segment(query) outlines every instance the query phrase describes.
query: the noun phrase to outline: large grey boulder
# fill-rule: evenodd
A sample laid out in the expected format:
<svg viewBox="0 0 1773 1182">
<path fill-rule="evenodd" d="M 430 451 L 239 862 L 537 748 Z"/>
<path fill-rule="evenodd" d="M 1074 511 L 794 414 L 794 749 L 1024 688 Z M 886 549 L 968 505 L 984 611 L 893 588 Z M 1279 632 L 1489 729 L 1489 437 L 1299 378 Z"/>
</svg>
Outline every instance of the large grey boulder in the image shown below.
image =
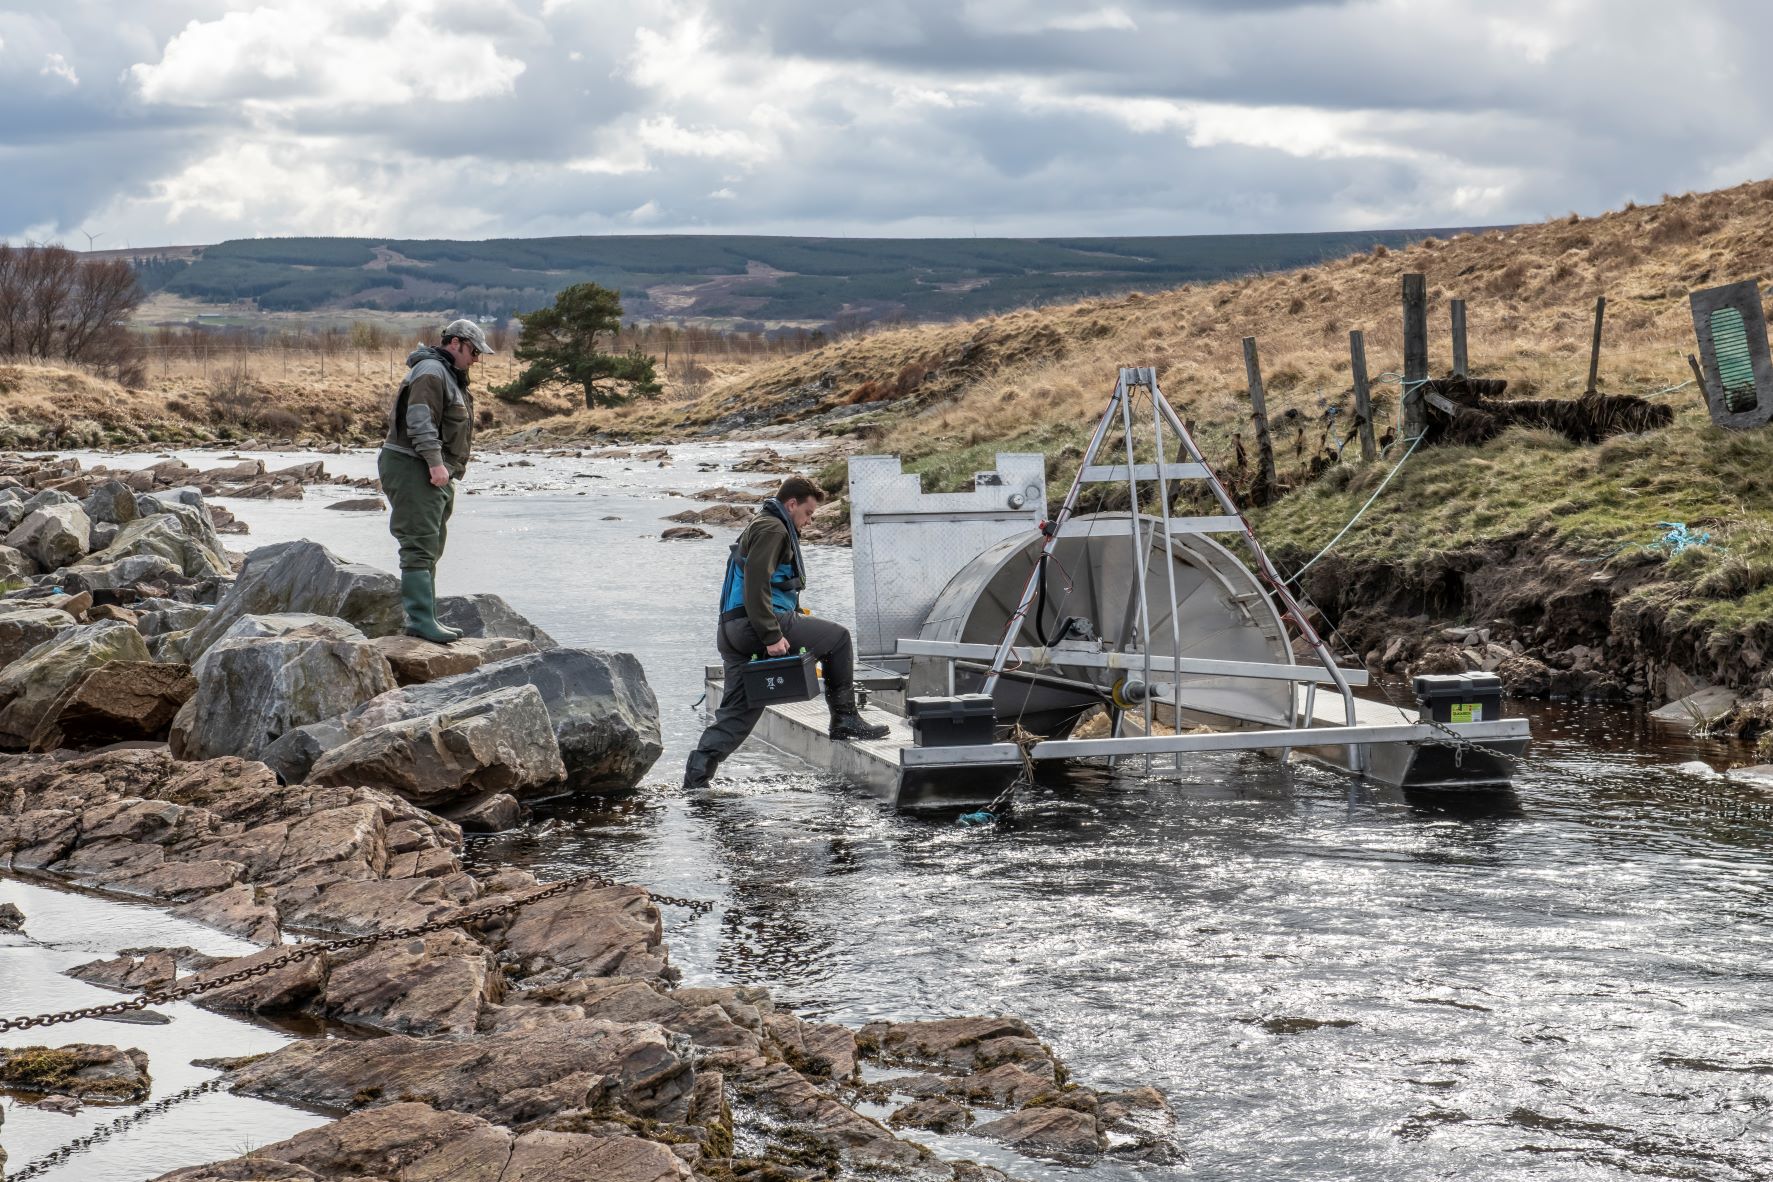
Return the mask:
<svg viewBox="0 0 1773 1182">
<path fill-rule="evenodd" d="M 89 559 L 66 569 L 61 583 L 70 590 L 78 591 L 116 590 L 167 575 L 184 573 L 178 564 L 156 553 L 143 553 L 111 562 L 88 565 Z"/>
<path fill-rule="evenodd" d="M 473 671 L 401 689 L 371 701 L 343 721 L 347 730 L 358 732 L 404 719 L 441 712 L 496 689 L 533 685 L 548 709 L 564 766 L 568 790 L 599 792 L 625 789 L 636 784 L 661 754 L 658 707 L 639 661 L 631 654 L 582 649 L 559 648 L 486 665 Z"/>
<path fill-rule="evenodd" d="M 491 691 L 435 713 L 378 726 L 319 757 L 308 774 L 309 784 L 387 788 L 423 808 L 434 809 L 493 792 L 532 796 L 560 782 L 566 774 L 547 710 L 535 688 L 526 686 Z"/>
<path fill-rule="evenodd" d="M 437 617 L 440 623 L 460 631 L 468 638 L 508 638 L 532 643 L 538 651 L 559 648 L 557 641 L 516 611 L 499 595 L 488 593 L 478 593 L 473 595 L 444 597 L 438 600 Z"/>
<path fill-rule="evenodd" d="M 113 564 L 129 558 L 152 556 L 165 560 L 184 575 L 193 578 L 215 577 L 229 573 L 230 568 L 219 547 L 213 549 L 198 535 L 193 535 L 178 516 L 168 513 L 157 513 L 140 518 L 121 527 L 110 545 L 82 560 L 80 566 L 100 566 Z"/>
<path fill-rule="evenodd" d="M 23 506 L 27 514 L 43 508 L 79 504 L 78 499 L 59 489 L 42 489 L 23 501 Z"/>
<path fill-rule="evenodd" d="M 31 604 L 29 600 L 0 604 L 0 668 L 8 666 L 37 646 L 51 640 L 59 633 L 76 625 L 74 617 L 57 608 Z"/>
<path fill-rule="evenodd" d="M 39 573 L 36 562 L 21 551 L 9 546 L 0 545 L 0 582 L 10 582 L 17 583 L 31 579 Z"/>
<path fill-rule="evenodd" d="M 140 516 L 134 491 L 121 481 L 111 480 L 93 489 L 83 503 L 84 510 L 94 524 L 104 523 L 121 526 L 131 523 Z"/>
<path fill-rule="evenodd" d="M 295 613 L 240 617 L 192 666 L 198 689 L 172 724 L 171 743 L 175 756 L 184 759 L 206 759 L 230 754 L 254 760 L 285 731 L 342 714 L 396 686 L 389 664 L 358 630 L 341 620 Z M 195 653 L 187 641 L 185 652 Z"/>
<path fill-rule="evenodd" d="M 399 633 L 405 623 L 397 576 L 366 565 L 347 563 L 316 542 L 301 540 L 262 547 L 249 553 L 237 579 L 209 619 L 194 629 L 185 649 L 193 659 L 204 652 L 244 615 L 275 613 L 308 613 L 344 619 L 369 637 Z"/>
<path fill-rule="evenodd" d="M 178 603 L 174 601 L 154 601 L 153 609 L 139 612 L 137 628 L 147 638 L 157 637 L 173 632 L 188 630 L 203 622 L 214 609 L 202 605 Z"/>
<path fill-rule="evenodd" d="M 0 501 L 0 530 L 9 533 L 20 524 L 27 515 L 24 505 L 15 495 L 12 499 Z M 16 490 L 7 489 L 6 492 L 13 492 Z"/>
<path fill-rule="evenodd" d="M 118 660 L 147 662 L 151 658 L 145 643 L 134 627 L 118 620 L 94 625 L 64 629 L 0 671 L 0 746 L 16 749 L 28 747 L 50 720 L 50 711 L 62 694 L 103 664 Z"/>
<path fill-rule="evenodd" d="M 24 553 L 46 571 L 52 571 L 71 564 L 85 555 L 90 547 L 90 520 L 78 503 L 50 505 L 29 512 L 5 538 L 5 544 Z"/>
<path fill-rule="evenodd" d="M 224 552 L 212 515 L 200 492 L 194 488 L 185 487 L 172 489 L 156 494 L 152 493 L 137 495 L 136 505 L 139 515 L 169 514 L 178 519 L 188 535 L 216 554 Z"/>
</svg>

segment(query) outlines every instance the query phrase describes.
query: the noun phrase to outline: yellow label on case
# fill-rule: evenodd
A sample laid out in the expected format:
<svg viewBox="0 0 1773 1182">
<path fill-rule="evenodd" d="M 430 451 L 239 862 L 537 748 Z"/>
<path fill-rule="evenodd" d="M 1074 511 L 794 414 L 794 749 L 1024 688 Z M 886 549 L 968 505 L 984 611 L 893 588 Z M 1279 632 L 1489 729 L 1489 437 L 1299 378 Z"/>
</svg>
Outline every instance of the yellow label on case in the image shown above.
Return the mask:
<svg viewBox="0 0 1773 1182">
<path fill-rule="evenodd" d="M 1450 721 L 1456 723 L 1482 722 L 1482 703 L 1455 703 L 1450 706 Z"/>
</svg>

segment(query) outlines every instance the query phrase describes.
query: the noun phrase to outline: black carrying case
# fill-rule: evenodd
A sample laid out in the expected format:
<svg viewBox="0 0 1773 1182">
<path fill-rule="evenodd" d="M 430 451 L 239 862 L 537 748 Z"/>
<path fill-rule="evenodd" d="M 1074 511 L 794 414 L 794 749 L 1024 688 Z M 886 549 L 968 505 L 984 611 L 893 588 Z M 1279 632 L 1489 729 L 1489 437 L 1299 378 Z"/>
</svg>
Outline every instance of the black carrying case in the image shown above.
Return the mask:
<svg viewBox="0 0 1773 1182">
<path fill-rule="evenodd" d="M 803 650 L 799 653 L 776 658 L 754 659 L 744 667 L 741 675 L 748 705 L 759 706 L 773 703 L 806 701 L 818 696 L 820 690 L 815 655 Z"/>
<path fill-rule="evenodd" d="M 938 747 L 983 745 L 995 742 L 995 710 L 992 698 L 984 694 L 961 694 L 952 696 L 923 696 L 906 698 L 907 717 L 918 747 Z"/>
<path fill-rule="evenodd" d="M 1413 680 L 1413 688 L 1423 715 L 1435 721 L 1447 723 L 1486 722 L 1499 720 L 1502 716 L 1501 707 L 1503 689 L 1501 679 L 1492 673 L 1418 675 Z"/>
</svg>

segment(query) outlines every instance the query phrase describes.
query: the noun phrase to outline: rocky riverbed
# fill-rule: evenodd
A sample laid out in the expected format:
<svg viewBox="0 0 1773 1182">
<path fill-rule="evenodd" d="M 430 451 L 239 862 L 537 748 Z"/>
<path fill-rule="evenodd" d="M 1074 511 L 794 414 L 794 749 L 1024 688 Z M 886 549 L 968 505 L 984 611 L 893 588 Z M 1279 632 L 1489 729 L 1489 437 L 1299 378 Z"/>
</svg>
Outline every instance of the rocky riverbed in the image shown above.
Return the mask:
<svg viewBox="0 0 1773 1182">
<path fill-rule="evenodd" d="M 169 1173 L 179 1179 L 535 1178 L 553 1171 L 606 1179 L 787 1178 L 881 1175 L 987 1179 L 1004 1173 L 933 1153 L 911 1130 L 968 1136 L 1038 1159 L 1169 1161 L 1174 1121 L 1156 1090 L 1098 1091 L 1074 1079 L 1029 1025 L 1010 1014 L 848 1026 L 800 1019 L 757 986 L 679 985 L 657 903 L 643 886 L 592 881 L 532 902 L 539 882 L 528 870 L 464 861 L 464 832 L 516 826 L 531 801 L 629 790 L 661 754 L 657 704 L 640 664 L 626 653 L 562 646 L 491 594 L 446 599 L 442 614 L 470 637 L 444 649 L 403 639 L 395 577 L 298 540 L 231 554 L 203 489 L 297 488 L 322 473 L 212 472 L 168 464 L 124 474 L 24 458 L 0 466 L 0 524 L 11 518 L 0 560 L 9 576 L 0 610 L 0 745 L 17 753 L 0 758 L 0 868 L 153 902 L 265 949 L 222 959 L 187 948 L 133 948 L 71 969 L 83 981 L 128 992 L 207 985 L 194 1000 L 220 1013 L 324 1019 L 376 1037 L 297 1041 L 267 1055 L 216 1061 L 236 1093 L 321 1110 L 339 1119 L 238 1159 Z M 12 1087 L 78 1093 L 88 1060 L 135 1068 L 149 1089 L 155 1066 L 126 1047 L 84 1049 L 12 1047 Z M 291 938 L 398 935 L 284 962 Z"/>
</svg>

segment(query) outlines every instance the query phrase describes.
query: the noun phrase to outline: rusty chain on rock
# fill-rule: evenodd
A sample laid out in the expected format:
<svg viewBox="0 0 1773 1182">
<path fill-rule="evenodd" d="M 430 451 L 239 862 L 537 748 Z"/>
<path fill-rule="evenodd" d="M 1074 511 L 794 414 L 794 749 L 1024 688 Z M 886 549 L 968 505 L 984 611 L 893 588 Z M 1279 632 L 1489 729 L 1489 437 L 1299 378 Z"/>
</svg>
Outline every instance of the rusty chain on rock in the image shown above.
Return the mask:
<svg viewBox="0 0 1773 1182">
<path fill-rule="evenodd" d="M 611 887 L 623 885 L 608 877 L 591 871 L 552 883 L 528 894 L 471 908 L 454 915 L 403 928 L 296 945 L 282 953 L 245 968 L 211 978 L 198 977 L 160 989 L 145 990 L 131 999 L 58 1013 L 0 1019 L 0 1033 L 54 1025 L 89 1018 L 119 1015 L 173 1002 L 268 974 L 273 971 L 320 955 L 396 940 L 408 939 L 502 915 L 584 885 Z M 713 902 L 647 892 L 652 902 L 683 907 L 699 914 L 713 910 Z"/>
</svg>

